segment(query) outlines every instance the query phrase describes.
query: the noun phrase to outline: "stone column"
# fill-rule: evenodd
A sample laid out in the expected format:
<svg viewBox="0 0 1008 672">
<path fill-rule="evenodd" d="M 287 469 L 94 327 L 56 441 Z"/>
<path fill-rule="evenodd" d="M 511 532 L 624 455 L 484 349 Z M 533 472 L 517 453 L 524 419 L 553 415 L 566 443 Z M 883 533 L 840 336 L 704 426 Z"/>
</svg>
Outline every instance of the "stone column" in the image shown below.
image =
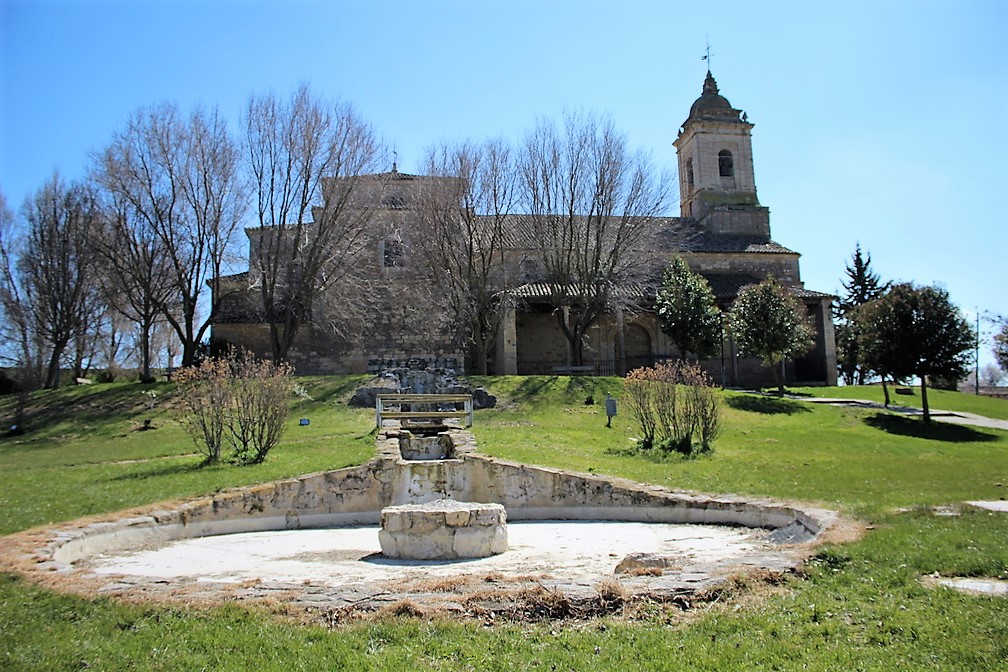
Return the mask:
<svg viewBox="0 0 1008 672">
<path fill-rule="evenodd" d="M 822 333 L 820 337 L 824 350 L 825 370 L 825 385 L 830 386 L 836 386 L 838 382 L 837 355 L 834 327 L 831 308 L 833 299 L 829 298 L 821 301 L 819 309 L 822 328 Z"/>
<path fill-rule="evenodd" d="M 625 322 L 624 313 L 622 307 L 617 307 L 615 315 L 616 324 L 615 343 L 615 349 L 614 354 L 616 361 L 616 366 L 618 375 L 625 376 L 627 372 L 627 368 L 625 338 Z"/>
<path fill-rule="evenodd" d="M 565 350 L 565 365 L 570 366 L 572 363 L 572 357 L 573 355 L 570 342 L 565 336 L 564 340 Z M 564 324 L 568 325 L 570 324 L 569 307 L 565 305 L 562 308 L 563 318 Z"/>
<path fill-rule="evenodd" d="M 501 321 L 496 341 L 495 375 L 517 375 L 517 346 L 516 323 L 516 312 L 513 303 L 508 302 Z"/>
</svg>

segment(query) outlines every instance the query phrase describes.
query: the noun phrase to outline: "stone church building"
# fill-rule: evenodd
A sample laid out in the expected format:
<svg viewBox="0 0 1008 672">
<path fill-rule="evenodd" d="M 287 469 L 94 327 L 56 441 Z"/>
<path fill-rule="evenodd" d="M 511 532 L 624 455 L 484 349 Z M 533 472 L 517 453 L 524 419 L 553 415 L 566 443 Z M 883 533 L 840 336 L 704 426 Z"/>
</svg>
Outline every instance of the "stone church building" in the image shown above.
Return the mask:
<svg viewBox="0 0 1008 672">
<path fill-rule="evenodd" d="M 752 123 L 722 95 L 709 71 L 699 98 L 693 104 L 676 140 L 680 195 L 680 215 L 659 221 L 653 247 L 660 252 L 661 264 L 653 270 L 654 286 L 641 292 L 635 311 L 614 310 L 596 321 L 585 336 L 582 367 L 570 367 L 570 347 L 559 326 L 549 287 L 535 276 L 535 254 L 518 232 L 509 238 L 511 247 L 505 255 L 508 276 L 525 280 L 508 288 L 508 309 L 490 356 L 489 371 L 501 375 L 577 373 L 618 376 L 633 368 L 679 355 L 661 330 L 653 306 L 655 287 L 660 286 L 662 269 L 677 253 L 708 280 L 721 307 L 726 310 L 741 288 L 772 276 L 804 304 L 816 333 L 814 347 L 806 355 L 784 364 L 787 383 L 837 384 L 836 354 L 830 308 L 832 295 L 806 289 L 801 280 L 798 254 L 771 239 L 769 212 L 757 199 L 751 141 Z M 373 255 L 360 261 L 374 280 L 374 306 L 355 338 L 337 338 L 321 329 L 303 328 L 287 356 L 299 373 L 345 373 L 375 371 L 388 366 L 436 366 L 472 370 L 471 354 L 460 350 L 452 338 L 452 329 L 429 303 L 417 301 L 423 274 L 414 271 L 424 260 L 411 257 L 408 232 L 421 188 L 435 178 L 393 172 L 372 176 L 382 187 L 374 192 Z M 225 278 L 219 301 L 219 315 L 213 326 L 211 344 L 216 349 L 233 343 L 269 355 L 269 327 L 257 317 L 255 288 L 249 286 L 247 272 Z M 701 363 L 715 381 L 728 386 L 771 385 L 774 373 L 755 360 L 739 356 L 729 333 L 719 356 Z M 262 231 L 249 228 L 250 248 Z"/>
</svg>

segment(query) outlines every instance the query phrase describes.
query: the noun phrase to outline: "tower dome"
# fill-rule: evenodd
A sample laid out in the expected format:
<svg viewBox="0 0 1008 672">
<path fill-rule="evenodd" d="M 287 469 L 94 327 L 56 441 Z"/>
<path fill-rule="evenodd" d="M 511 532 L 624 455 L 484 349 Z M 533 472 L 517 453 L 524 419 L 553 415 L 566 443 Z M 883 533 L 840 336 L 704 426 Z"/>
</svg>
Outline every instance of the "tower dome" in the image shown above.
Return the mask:
<svg viewBox="0 0 1008 672">
<path fill-rule="evenodd" d="M 708 69 L 701 96 L 692 105 L 687 123 L 695 120 L 704 119 L 730 121 L 740 121 L 741 111 L 733 108 L 727 99 L 720 94 L 716 81 Z"/>
</svg>

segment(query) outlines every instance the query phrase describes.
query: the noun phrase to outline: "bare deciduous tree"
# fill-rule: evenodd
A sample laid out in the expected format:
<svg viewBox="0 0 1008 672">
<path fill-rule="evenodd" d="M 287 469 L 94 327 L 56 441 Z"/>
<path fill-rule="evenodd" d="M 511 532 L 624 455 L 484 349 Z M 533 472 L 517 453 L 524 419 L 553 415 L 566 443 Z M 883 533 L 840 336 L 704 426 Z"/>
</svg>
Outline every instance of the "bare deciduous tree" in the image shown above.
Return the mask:
<svg viewBox="0 0 1008 672">
<path fill-rule="evenodd" d="M 328 324 L 339 333 L 348 320 L 339 318 L 340 311 L 350 312 L 365 297 L 359 262 L 369 243 L 368 228 L 373 206 L 356 196 L 361 189 L 363 176 L 373 172 L 380 152 L 372 129 L 364 123 L 349 104 L 332 104 L 313 97 L 306 85 L 302 85 L 286 103 L 271 95 L 251 98 L 244 121 L 244 146 L 258 229 L 251 232 L 250 283 L 261 292 L 264 317 L 270 327 L 273 361 L 283 361 L 299 330 L 306 324 Z"/>
<path fill-rule="evenodd" d="M 488 355 L 494 345 L 503 314 L 505 290 L 510 287 L 504 257 L 508 219 L 516 196 L 517 178 L 512 149 L 500 139 L 479 144 L 469 143 L 446 145 L 430 150 L 427 161 L 429 175 L 433 177 L 421 196 L 419 229 L 415 245 L 431 271 L 431 278 L 448 305 L 459 341 L 471 347 L 477 374 L 486 375 Z"/>
<path fill-rule="evenodd" d="M 100 215 L 93 191 L 89 185 L 64 183 L 56 175 L 26 201 L 24 212 L 27 228 L 17 267 L 23 294 L 21 300 L 31 313 L 35 331 L 48 346 L 44 387 L 55 388 L 59 386 L 61 361 L 67 348 L 80 333 L 87 330 L 89 320 L 95 311 L 98 297 L 92 241 Z"/>
<path fill-rule="evenodd" d="M 217 307 L 212 301 L 208 311 L 201 311 L 210 286 L 219 284 L 227 252 L 245 204 L 237 170 L 237 149 L 218 112 L 197 109 L 185 120 L 175 105 L 164 104 L 140 110 L 134 115 L 125 130 L 115 135 L 111 144 L 99 157 L 98 179 L 111 194 L 119 214 L 126 213 L 125 224 L 135 231 L 136 240 L 145 244 L 154 240 L 165 260 L 164 267 L 173 285 L 171 302 L 161 306 L 161 313 L 173 328 L 182 344 L 182 362 L 184 366 L 192 363 L 197 349 L 212 321 Z M 131 285 L 138 288 L 147 281 L 136 277 Z M 140 301 L 154 300 L 152 294 Z"/>
<path fill-rule="evenodd" d="M 101 276 L 112 307 L 136 324 L 141 382 L 153 381 L 151 372 L 152 354 L 152 332 L 158 319 L 173 302 L 176 286 L 168 259 L 168 250 L 161 242 L 161 238 L 147 218 L 138 213 L 123 192 L 111 190 L 103 208 L 103 226 L 96 240 L 96 247 L 102 268 Z"/>
<path fill-rule="evenodd" d="M 542 120 L 526 138 L 520 162 L 523 203 L 529 214 L 530 234 L 541 255 L 545 274 L 557 311 L 560 326 L 570 345 L 571 364 L 582 364 L 584 338 L 588 329 L 604 313 L 633 300 L 625 288 L 651 279 L 653 264 L 649 262 L 655 233 L 669 196 L 669 181 L 658 174 L 646 154 L 629 150 L 625 135 L 618 131 L 608 118 L 568 112 L 561 127 Z"/>
<path fill-rule="evenodd" d="M 13 369 L 15 386 L 18 395 L 15 413 L 11 426 L 18 431 L 24 431 L 28 393 L 41 385 L 42 345 L 34 328 L 32 317 L 17 272 L 17 240 L 14 217 L 7 205 L 5 196 L 0 192 L 0 271 L 0 338 L 0 360 Z"/>
</svg>

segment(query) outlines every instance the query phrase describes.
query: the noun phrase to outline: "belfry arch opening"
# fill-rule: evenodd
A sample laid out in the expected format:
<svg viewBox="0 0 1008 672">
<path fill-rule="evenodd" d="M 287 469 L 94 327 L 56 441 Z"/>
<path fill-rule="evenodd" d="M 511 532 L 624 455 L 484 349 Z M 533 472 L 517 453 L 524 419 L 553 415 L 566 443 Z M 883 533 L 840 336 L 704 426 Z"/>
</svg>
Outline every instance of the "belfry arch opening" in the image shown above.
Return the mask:
<svg viewBox="0 0 1008 672">
<path fill-rule="evenodd" d="M 733 157 L 730 151 L 726 150 L 722 150 L 718 153 L 719 177 L 734 177 L 734 172 Z"/>
</svg>

